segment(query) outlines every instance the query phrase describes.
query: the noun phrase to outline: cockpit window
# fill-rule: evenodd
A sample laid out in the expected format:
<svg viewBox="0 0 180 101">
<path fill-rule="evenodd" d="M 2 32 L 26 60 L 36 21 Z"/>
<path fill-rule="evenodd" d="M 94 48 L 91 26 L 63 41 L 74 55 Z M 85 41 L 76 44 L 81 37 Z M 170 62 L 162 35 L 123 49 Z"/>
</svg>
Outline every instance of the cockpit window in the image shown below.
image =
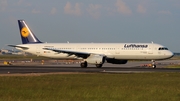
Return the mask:
<svg viewBox="0 0 180 101">
<path fill-rule="evenodd" d="M 168 50 L 168 48 L 164 47 L 160 47 L 159 50 Z"/>
</svg>

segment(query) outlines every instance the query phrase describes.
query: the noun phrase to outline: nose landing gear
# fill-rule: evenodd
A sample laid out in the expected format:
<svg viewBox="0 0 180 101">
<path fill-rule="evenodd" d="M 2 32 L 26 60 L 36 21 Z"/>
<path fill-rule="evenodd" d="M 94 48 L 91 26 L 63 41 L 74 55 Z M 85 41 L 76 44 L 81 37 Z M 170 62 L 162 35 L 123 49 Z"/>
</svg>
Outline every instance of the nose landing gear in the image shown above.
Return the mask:
<svg viewBox="0 0 180 101">
<path fill-rule="evenodd" d="M 151 60 L 152 62 L 152 66 L 155 70 L 156 67 L 155 60 Z"/>
</svg>

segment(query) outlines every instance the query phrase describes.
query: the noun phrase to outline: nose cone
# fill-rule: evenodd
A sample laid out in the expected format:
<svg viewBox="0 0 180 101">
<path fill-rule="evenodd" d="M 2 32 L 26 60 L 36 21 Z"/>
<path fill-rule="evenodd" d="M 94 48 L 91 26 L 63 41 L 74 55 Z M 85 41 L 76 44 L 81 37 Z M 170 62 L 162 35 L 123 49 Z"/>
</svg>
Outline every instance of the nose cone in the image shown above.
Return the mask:
<svg viewBox="0 0 180 101">
<path fill-rule="evenodd" d="M 168 59 L 173 57 L 174 55 L 174 53 L 170 51 L 168 51 L 166 55 Z"/>
</svg>

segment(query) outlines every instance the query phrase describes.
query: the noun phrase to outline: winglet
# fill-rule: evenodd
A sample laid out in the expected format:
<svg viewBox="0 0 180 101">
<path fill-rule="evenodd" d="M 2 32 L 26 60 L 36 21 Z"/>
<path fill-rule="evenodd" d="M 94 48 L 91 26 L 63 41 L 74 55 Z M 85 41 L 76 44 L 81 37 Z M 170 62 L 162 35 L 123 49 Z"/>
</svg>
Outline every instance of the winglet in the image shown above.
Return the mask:
<svg viewBox="0 0 180 101">
<path fill-rule="evenodd" d="M 24 20 L 18 20 L 19 30 L 20 30 L 20 34 L 22 41 L 23 44 L 34 43 L 42 43 L 34 34 L 30 29 Z"/>
</svg>

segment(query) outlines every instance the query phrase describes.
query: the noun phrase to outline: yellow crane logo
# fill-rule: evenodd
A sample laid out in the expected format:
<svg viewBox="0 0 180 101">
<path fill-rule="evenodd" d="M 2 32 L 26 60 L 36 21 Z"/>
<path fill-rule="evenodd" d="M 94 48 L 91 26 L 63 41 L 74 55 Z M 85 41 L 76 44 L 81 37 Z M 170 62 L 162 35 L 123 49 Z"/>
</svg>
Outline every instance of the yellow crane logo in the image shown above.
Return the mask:
<svg viewBox="0 0 180 101">
<path fill-rule="evenodd" d="M 24 26 L 21 30 L 21 35 L 24 37 L 28 37 L 29 33 L 28 29 L 25 27 Z"/>
</svg>

